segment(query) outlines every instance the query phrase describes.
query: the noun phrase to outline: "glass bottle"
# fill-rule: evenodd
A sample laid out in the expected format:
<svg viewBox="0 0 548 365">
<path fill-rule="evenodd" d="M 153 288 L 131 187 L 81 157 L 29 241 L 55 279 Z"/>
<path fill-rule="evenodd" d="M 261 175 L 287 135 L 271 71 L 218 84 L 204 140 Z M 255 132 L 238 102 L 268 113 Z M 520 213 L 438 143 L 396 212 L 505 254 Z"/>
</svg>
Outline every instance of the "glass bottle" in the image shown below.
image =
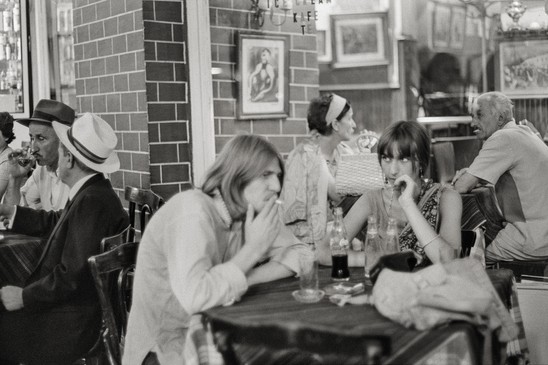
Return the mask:
<svg viewBox="0 0 548 365">
<path fill-rule="evenodd" d="M 372 282 L 370 276 L 370 271 L 372 267 L 376 264 L 378 260 L 384 253 L 382 248 L 382 244 L 381 239 L 378 233 L 377 221 L 375 216 L 369 216 L 368 218 L 366 239 L 365 242 L 365 261 L 364 265 L 365 273 L 365 279 L 366 283 L 372 285 Z"/>
<path fill-rule="evenodd" d="M 387 254 L 396 253 L 400 251 L 399 242 L 399 236 L 397 224 L 397 220 L 392 217 L 388 219 L 388 227 L 387 225 L 385 244 L 384 246 Z"/>
<path fill-rule="evenodd" d="M 334 211 L 334 221 L 332 229 L 330 233 L 329 241 L 332 259 L 332 274 L 331 276 L 334 281 L 348 281 L 350 276 L 348 266 L 348 255 L 349 243 L 347 239 L 347 233 L 344 225 L 342 207 L 336 207 Z"/>
</svg>

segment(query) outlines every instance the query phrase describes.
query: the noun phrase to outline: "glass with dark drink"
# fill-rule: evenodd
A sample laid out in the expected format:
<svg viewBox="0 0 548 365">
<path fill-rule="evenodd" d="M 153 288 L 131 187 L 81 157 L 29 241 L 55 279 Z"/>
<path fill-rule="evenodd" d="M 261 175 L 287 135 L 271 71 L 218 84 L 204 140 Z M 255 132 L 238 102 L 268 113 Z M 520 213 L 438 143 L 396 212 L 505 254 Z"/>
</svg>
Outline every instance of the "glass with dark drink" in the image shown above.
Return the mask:
<svg viewBox="0 0 548 365">
<path fill-rule="evenodd" d="M 332 279 L 335 281 L 348 281 L 350 277 L 348 266 L 348 256 L 349 242 L 348 242 L 342 214 L 342 208 L 336 207 L 334 212 L 335 218 L 332 229 L 330 233 L 330 245 L 332 260 Z"/>
</svg>

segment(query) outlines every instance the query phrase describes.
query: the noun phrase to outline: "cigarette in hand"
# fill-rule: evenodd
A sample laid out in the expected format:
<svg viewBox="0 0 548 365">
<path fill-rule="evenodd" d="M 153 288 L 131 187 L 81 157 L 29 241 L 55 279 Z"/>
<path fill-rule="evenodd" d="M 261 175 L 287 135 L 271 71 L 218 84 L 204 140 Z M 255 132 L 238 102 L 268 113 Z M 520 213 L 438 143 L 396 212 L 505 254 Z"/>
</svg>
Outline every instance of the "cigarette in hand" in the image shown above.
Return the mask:
<svg viewBox="0 0 548 365">
<path fill-rule="evenodd" d="M 283 201 L 279 199 L 276 199 L 275 203 L 279 205 L 282 205 L 283 203 Z"/>
</svg>

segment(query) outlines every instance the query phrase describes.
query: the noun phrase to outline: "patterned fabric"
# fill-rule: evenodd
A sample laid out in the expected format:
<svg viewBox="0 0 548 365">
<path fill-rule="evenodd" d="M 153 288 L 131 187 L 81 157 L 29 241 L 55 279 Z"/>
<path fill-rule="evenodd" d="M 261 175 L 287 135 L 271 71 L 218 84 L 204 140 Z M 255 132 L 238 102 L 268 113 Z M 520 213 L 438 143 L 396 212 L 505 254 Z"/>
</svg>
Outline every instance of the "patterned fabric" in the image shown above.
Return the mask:
<svg viewBox="0 0 548 365">
<path fill-rule="evenodd" d="M 284 222 L 292 231 L 295 236 L 305 243 L 320 242 L 326 234 L 327 221 L 332 220 L 332 214 L 328 203 L 328 188 L 329 180 L 334 178 L 338 162 L 341 155 L 353 153 L 351 148 L 342 143 L 336 148 L 334 160 L 328 163 L 323 157 L 319 145 L 319 136 L 315 135 L 307 139 L 297 146 L 289 155 L 286 164 L 286 171 L 281 198 L 284 202 Z"/>
<path fill-rule="evenodd" d="M 422 184 L 418 199 L 419 200 L 418 207 L 424 217 L 435 231 L 438 232 L 439 228 L 439 207 L 440 199 L 443 189 L 441 185 L 437 183 L 433 183 L 431 180 L 427 180 Z M 402 251 L 407 250 L 413 250 L 423 258 L 422 261 L 416 266 L 427 266 L 431 264 L 430 260 L 426 255 L 423 248 L 419 247 L 417 243 L 417 238 L 410 224 L 406 224 L 405 228 L 401 232 L 399 236 L 400 248 Z"/>
</svg>

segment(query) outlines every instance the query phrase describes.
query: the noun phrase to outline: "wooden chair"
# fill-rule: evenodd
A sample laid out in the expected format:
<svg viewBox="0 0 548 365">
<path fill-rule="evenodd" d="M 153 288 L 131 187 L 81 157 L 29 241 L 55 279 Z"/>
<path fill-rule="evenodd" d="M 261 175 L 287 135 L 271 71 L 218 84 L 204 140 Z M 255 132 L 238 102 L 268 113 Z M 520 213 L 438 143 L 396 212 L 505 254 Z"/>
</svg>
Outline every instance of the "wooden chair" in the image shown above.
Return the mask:
<svg viewBox="0 0 548 365">
<path fill-rule="evenodd" d="M 135 229 L 130 225 L 121 232 L 115 235 L 103 238 L 100 244 L 100 253 L 108 251 L 124 243 L 130 242 L 134 239 L 135 235 Z"/>
<path fill-rule="evenodd" d="M 148 219 L 165 203 L 164 199 L 150 190 L 146 190 L 134 187 L 127 186 L 125 189 L 125 198 L 129 203 L 128 211 L 129 210 L 130 225 L 136 229 L 135 222 L 135 211 L 138 210 L 140 215 L 140 224 L 139 228 L 141 232 L 141 236 L 144 232 L 148 214 Z M 133 241 L 135 238 L 134 233 L 129 237 L 129 241 Z"/>
<path fill-rule="evenodd" d="M 133 271 L 135 266 L 138 247 L 138 242 L 129 242 L 120 245 L 109 251 L 90 257 L 88 261 L 98 294 L 99 299 L 102 310 L 105 329 L 103 332 L 103 344 L 105 348 L 107 357 L 110 365 L 117 365 L 121 364 L 121 360 L 129 310 L 131 305 L 131 292 L 133 281 Z"/>
</svg>

